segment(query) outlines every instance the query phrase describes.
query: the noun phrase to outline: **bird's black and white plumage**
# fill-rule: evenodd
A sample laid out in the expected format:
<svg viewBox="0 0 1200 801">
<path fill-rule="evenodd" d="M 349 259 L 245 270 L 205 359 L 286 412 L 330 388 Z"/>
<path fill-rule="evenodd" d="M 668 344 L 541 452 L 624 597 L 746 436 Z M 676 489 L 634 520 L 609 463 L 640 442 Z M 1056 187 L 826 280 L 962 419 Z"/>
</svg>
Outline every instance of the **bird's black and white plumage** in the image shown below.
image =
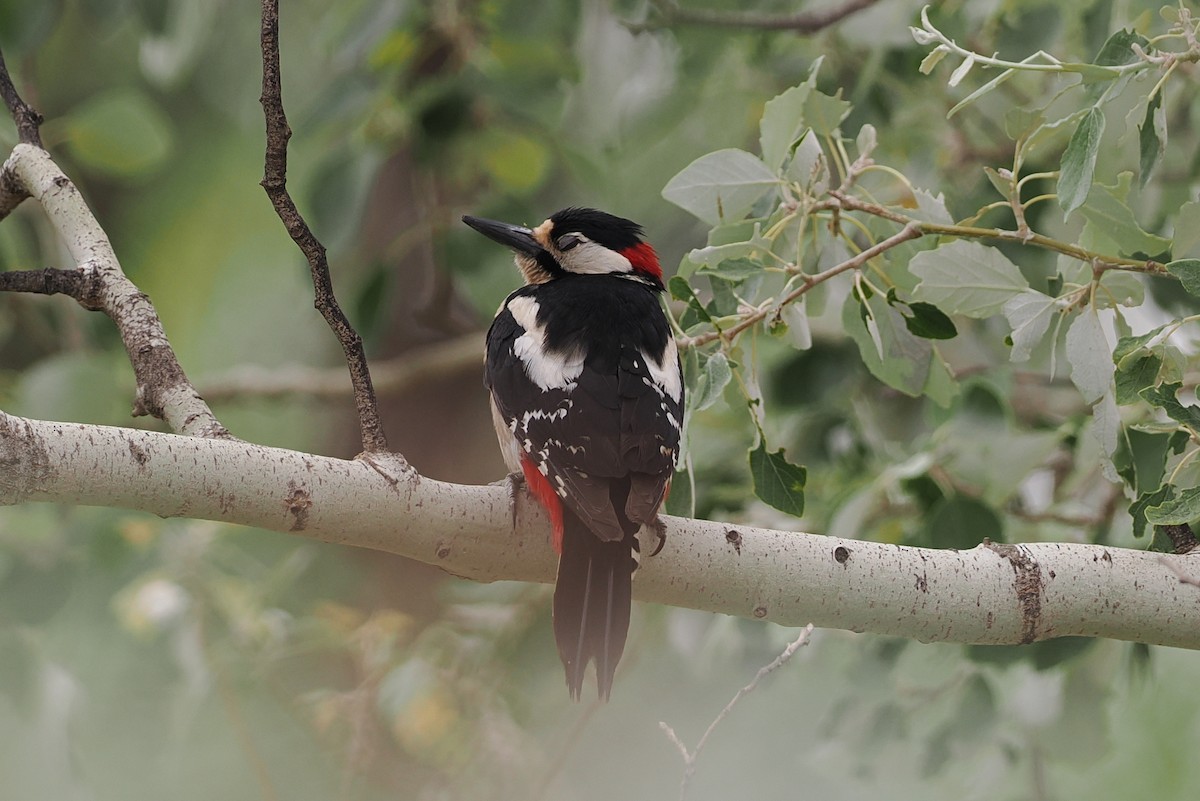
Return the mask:
<svg viewBox="0 0 1200 801">
<path fill-rule="evenodd" d="M 607 698 L 628 631 L 638 529 L 655 523 L 672 475 L 683 416 L 683 383 L 677 350 L 660 298 L 664 286 L 657 257 L 635 222 L 591 209 L 567 208 L 532 229 L 464 216 L 466 224 L 513 249 L 527 284 L 508 296 L 488 332 L 485 382 L 490 391 L 496 430 L 508 469 L 522 473 L 531 492 L 547 510 L 553 525 L 553 542 L 560 555 L 554 600 L 554 632 L 572 698 L 579 699 L 586 663 L 595 660 L 600 697 Z"/>
</svg>

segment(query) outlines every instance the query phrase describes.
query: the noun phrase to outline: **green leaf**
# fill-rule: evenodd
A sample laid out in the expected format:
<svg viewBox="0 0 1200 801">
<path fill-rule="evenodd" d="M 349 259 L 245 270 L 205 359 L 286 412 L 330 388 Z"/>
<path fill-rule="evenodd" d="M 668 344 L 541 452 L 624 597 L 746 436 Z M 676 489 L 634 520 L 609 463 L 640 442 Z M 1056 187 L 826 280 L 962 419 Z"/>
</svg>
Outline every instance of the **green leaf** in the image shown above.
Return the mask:
<svg viewBox="0 0 1200 801">
<path fill-rule="evenodd" d="M 1029 360 L 1033 348 L 1041 342 L 1058 308 L 1056 299 L 1032 289 L 1026 289 L 1008 300 L 1001 309 L 1012 330 L 1012 348 L 1010 357 L 1013 362 L 1023 362 Z"/>
<path fill-rule="evenodd" d="M 1144 334 L 1136 336 L 1124 336 L 1119 339 L 1113 354 L 1114 362 L 1119 369 L 1124 369 L 1127 359 L 1141 349 L 1149 342 L 1159 335 L 1166 326 L 1162 325 Z"/>
<path fill-rule="evenodd" d="M 1094 187 L 1080 213 L 1088 223 L 1088 229 L 1091 234 L 1108 242 L 1123 255 L 1144 254 L 1148 256 L 1160 254 L 1170 249 L 1170 240 L 1148 233 L 1142 229 L 1125 199 L 1128 194 L 1132 177 L 1130 173 L 1123 172 L 1115 185 L 1103 185 Z"/>
<path fill-rule="evenodd" d="M 1113 383 L 1114 365 L 1112 352 L 1096 311 L 1090 307 L 1079 314 L 1068 330 L 1066 338 L 1066 355 L 1071 367 L 1071 378 L 1085 400 L 1093 404 L 1110 391 Z"/>
<path fill-rule="evenodd" d="M 145 93 L 131 89 L 115 89 L 94 96 L 72 111 L 65 121 L 68 145 L 75 156 L 91 168 L 116 176 L 129 177 L 147 173 L 161 166 L 171 153 L 173 137 L 170 119 Z"/>
<path fill-rule="evenodd" d="M 785 337 L 790 344 L 799 350 L 806 350 L 812 347 L 812 335 L 807 312 L 807 297 L 802 297 L 780 308 L 777 314 L 779 324 L 771 329 L 771 333 Z"/>
<path fill-rule="evenodd" d="M 695 264 L 715 267 L 726 261 L 750 258 L 770 250 L 772 242 L 761 235 L 761 225 L 756 222 L 748 240 L 713 244 L 703 248 L 694 249 L 687 254 L 687 260 Z"/>
<path fill-rule="evenodd" d="M 695 160 L 672 178 L 661 192 L 664 198 L 711 225 L 715 225 L 724 221 L 741 219 L 758 199 L 770 189 L 780 183 L 780 178 L 757 157 L 741 149 L 729 148 L 709 153 Z"/>
<path fill-rule="evenodd" d="M 1165 112 L 1162 108 L 1163 91 L 1158 91 L 1147 104 L 1145 117 L 1139 129 L 1139 187 L 1144 187 L 1154 168 L 1164 153 L 1167 135 Z"/>
<path fill-rule="evenodd" d="M 972 242 L 958 240 L 929 251 L 924 251 L 914 256 L 910 262 L 910 271 L 922 280 L 913 291 L 913 297 L 931 303 L 946 311 L 978 318 L 987 317 L 1000 312 L 1008 301 L 1030 287 L 1018 268 L 998 250 Z"/>
<path fill-rule="evenodd" d="M 1105 127 L 1105 117 L 1098 108 L 1092 107 L 1085 115 L 1073 134 L 1061 160 L 1057 192 L 1060 204 L 1065 213 L 1070 213 L 1084 204 L 1091 189 L 1099 146 Z"/>
<path fill-rule="evenodd" d="M 1012 184 L 1011 180 L 1001 175 L 999 171 L 994 168 L 988 166 L 984 166 L 985 175 L 993 187 L 1001 197 L 1007 199 L 1012 189 Z"/>
<path fill-rule="evenodd" d="M 1131 29 L 1122 29 L 1111 34 L 1098 52 L 1092 63 L 1098 66 L 1119 66 L 1135 62 L 1139 58 L 1131 47 L 1135 43 L 1144 48 L 1149 44 L 1142 35 Z"/>
<path fill-rule="evenodd" d="M 1145 389 L 1140 392 L 1141 397 L 1153 406 L 1163 409 L 1166 414 L 1175 421 L 1192 428 L 1200 428 L 1200 407 L 1189 405 L 1185 405 L 1178 400 L 1176 395 L 1182 388 L 1182 383 L 1172 382 Z"/>
<path fill-rule="evenodd" d="M 752 276 L 761 274 L 763 270 L 762 264 L 754 260 L 740 257 L 722 260 L 712 267 L 706 264 L 696 271 L 696 275 L 717 278 L 730 283 L 740 283 Z"/>
<path fill-rule="evenodd" d="M 839 125 L 849 114 L 853 105 L 848 101 L 841 99 L 841 88 L 834 97 L 815 91 L 810 92 L 804 101 L 804 120 L 817 135 L 831 135 L 837 130 Z"/>
<path fill-rule="evenodd" d="M 788 89 L 765 104 L 760 122 L 760 146 L 764 162 L 769 167 L 777 169 L 781 167 L 792 145 L 807 128 L 804 118 L 804 105 L 809 94 L 813 91 L 811 87 L 805 84 Z"/>
<path fill-rule="evenodd" d="M 1115 270 L 1109 270 L 1102 275 L 1095 296 L 1095 306 L 1099 309 L 1109 308 L 1119 305 L 1130 307 L 1140 306 L 1145 300 L 1145 288 L 1139 276 L 1131 272 Z"/>
<path fill-rule="evenodd" d="M 689 399 L 693 411 L 699 411 L 710 407 L 720 398 L 723 391 L 732 378 L 732 372 L 726 355 L 722 351 L 717 351 L 710 356 L 705 363 L 694 391 Z"/>
<path fill-rule="evenodd" d="M 760 437 L 759 446 L 749 452 L 749 464 L 756 496 L 770 506 L 797 517 L 802 516 L 804 509 L 804 494 L 807 473 L 806 468 L 788 462 L 782 449 L 773 453 L 768 453 L 764 437 Z"/>
<path fill-rule="evenodd" d="M 1115 398 L 1117 403 L 1123 405 L 1134 403 L 1141 399 L 1140 392 L 1145 389 L 1154 385 L 1157 380 L 1163 359 L 1155 354 L 1147 354 L 1135 360 L 1126 368 L 1119 370 L 1116 374 L 1116 393 Z"/>
<path fill-rule="evenodd" d="M 929 75 L 939 62 L 951 51 L 946 45 L 939 45 L 928 53 L 922 61 L 919 67 L 919 70 L 922 74 Z"/>
<path fill-rule="evenodd" d="M 1177 493 L 1171 493 L 1159 505 L 1149 506 L 1145 509 L 1145 517 L 1148 522 L 1155 525 L 1181 525 L 1200 519 L 1200 487 L 1193 487 Z"/>
<path fill-rule="evenodd" d="M 1045 116 L 1041 110 L 1029 109 L 1019 106 L 1015 106 L 1005 113 L 1004 122 L 1006 135 L 1011 139 L 1015 140 L 1023 137 L 1039 127 L 1045 124 Z"/>
<path fill-rule="evenodd" d="M 1200 259 L 1183 259 L 1170 262 L 1166 266 L 1168 272 L 1180 279 L 1183 288 L 1190 294 L 1200 297 Z"/>
<path fill-rule="evenodd" d="M 979 545 L 985 538 L 999 542 L 1004 541 L 1003 525 L 999 515 L 989 506 L 977 499 L 961 495 L 954 495 L 936 503 L 927 519 L 926 526 L 929 542 L 935 548 L 969 549 Z"/>
<path fill-rule="evenodd" d="M 913 316 L 905 316 L 905 323 L 909 331 L 916 336 L 928 339 L 951 339 L 957 336 L 958 332 L 952 320 L 937 307 L 923 302 L 914 302 L 907 305 Z"/>
<path fill-rule="evenodd" d="M 876 378 L 912 397 L 920 396 L 924 392 L 929 376 L 933 350 L 929 341 L 915 336 L 909 332 L 904 317 L 887 303 L 886 299 L 875 294 L 863 301 L 851 293 L 843 305 L 842 322 L 845 330 L 858 346 L 863 362 Z"/>
<path fill-rule="evenodd" d="M 785 172 L 786 177 L 806 188 L 815 187 L 813 194 L 818 194 L 828 177 L 828 171 L 822 149 L 815 133 L 809 128 L 795 145 Z"/>
<path fill-rule="evenodd" d="M 1173 255 L 1178 258 L 1193 257 L 1200 257 L 1200 202 L 1190 201 L 1180 207 L 1174 223 L 1174 241 L 1172 249 Z"/>
<path fill-rule="evenodd" d="M 1169 485 L 1165 485 L 1152 492 L 1144 492 L 1130 505 L 1129 512 L 1133 522 L 1132 531 L 1134 538 L 1141 538 L 1145 533 L 1145 529 L 1148 523 L 1146 513 L 1149 507 L 1161 505 L 1171 494 L 1174 488 Z"/>
<path fill-rule="evenodd" d="M 679 321 L 681 328 L 687 329 L 699 322 L 713 323 L 712 316 L 700 301 L 686 279 L 679 276 L 673 276 L 668 283 L 668 288 L 673 299 L 687 302 L 687 306 Z"/>
</svg>

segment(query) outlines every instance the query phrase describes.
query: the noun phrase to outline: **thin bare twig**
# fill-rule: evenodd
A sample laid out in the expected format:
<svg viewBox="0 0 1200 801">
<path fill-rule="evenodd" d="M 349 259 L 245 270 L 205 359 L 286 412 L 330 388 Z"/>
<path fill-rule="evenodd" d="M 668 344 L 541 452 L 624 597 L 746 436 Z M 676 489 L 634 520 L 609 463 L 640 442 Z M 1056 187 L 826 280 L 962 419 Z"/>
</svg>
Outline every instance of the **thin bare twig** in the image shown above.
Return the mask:
<svg viewBox="0 0 1200 801">
<path fill-rule="evenodd" d="M 24 101 L 17 91 L 9 73 L 2 53 L 0 53 L 0 96 L 9 110 L 15 122 L 20 142 L 43 148 L 39 128 L 43 120 L 42 115 Z"/>
<path fill-rule="evenodd" d="M 263 86 L 260 101 L 263 107 L 266 124 L 266 153 L 262 185 L 289 234 L 308 260 L 314 285 L 315 307 L 323 316 L 335 334 L 344 352 L 354 390 L 363 448 L 366 453 L 386 452 L 388 447 L 361 338 L 342 311 L 334 294 L 325 248 L 315 236 L 299 212 L 286 187 L 287 147 L 292 133 L 285 114 L 281 94 L 279 41 L 278 0 L 262 0 L 261 43 L 263 62 Z"/>
<path fill-rule="evenodd" d="M 810 622 L 802 630 L 799 636 L 786 647 L 783 652 L 770 663 L 759 670 L 751 682 L 739 690 L 709 725 L 693 750 L 689 750 L 668 723 L 660 722 L 660 728 L 679 751 L 684 763 L 684 771 L 680 787 L 680 801 L 684 801 L 700 755 L 709 738 L 717 727 L 728 715 L 744 696 L 755 690 L 761 681 L 768 675 L 781 667 L 789 661 L 798 649 L 808 643 L 814 627 Z"/>
<path fill-rule="evenodd" d="M 816 10 L 809 10 L 785 14 L 775 14 L 751 11 L 732 11 L 704 8 L 684 8 L 675 0 L 655 0 L 652 4 L 658 18 L 653 21 L 634 26 L 637 30 L 649 30 L 676 25 L 687 25 L 781 31 L 786 30 L 801 34 L 812 34 L 831 26 L 851 15 L 876 4 L 879 0 L 849 0 L 840 6 Z"/>
</svg>

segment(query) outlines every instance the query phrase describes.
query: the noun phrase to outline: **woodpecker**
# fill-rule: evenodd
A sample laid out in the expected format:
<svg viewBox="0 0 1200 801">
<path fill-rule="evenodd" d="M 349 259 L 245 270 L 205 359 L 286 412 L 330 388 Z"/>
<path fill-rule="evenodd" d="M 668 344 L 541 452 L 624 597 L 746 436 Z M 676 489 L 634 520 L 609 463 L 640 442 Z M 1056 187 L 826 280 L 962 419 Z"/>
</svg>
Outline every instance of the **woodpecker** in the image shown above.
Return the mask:
<svg viewBox="0 0 1200 801">
<path fill-rule="evenodd" d="M 492 415 L 505 463 L 547 512 L 552 524 L 552 543 L 559 556 L 553 604 L 553 630 L 571 698 L 579 701 L 587 662 L 595 662 L 599 697 L 607 700 L 627 636 L 631 605 L 631 582 L 639 551 L 637 533 L 643 525 L 658 528 L 658 511 L 669 489 L 683 421 L 684 388 L 678 352 L 660 297 L 664 287 L 658 258 L 638 223 L 594 209 L 572 207 L 559 211 L 533 229 L 464 215 L 463 221 L 478 232 L 512 249 L 525 284 L 505 299 L 487 335 L 485 384 L 490 392 Z"/>
</svg>

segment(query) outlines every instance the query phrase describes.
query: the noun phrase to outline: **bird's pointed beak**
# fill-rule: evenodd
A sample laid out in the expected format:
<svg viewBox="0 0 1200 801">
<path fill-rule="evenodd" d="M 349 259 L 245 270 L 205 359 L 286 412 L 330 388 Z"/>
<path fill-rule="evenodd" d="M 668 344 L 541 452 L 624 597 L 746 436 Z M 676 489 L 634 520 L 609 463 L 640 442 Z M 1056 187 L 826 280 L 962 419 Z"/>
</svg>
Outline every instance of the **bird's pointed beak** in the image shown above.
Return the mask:
<svg viewBox="0 0 1200 801">
<path fill-rule="evenodd" d="M 545 251 L 543 247 L 535 238 L 532 230 L 528 228 L 497 221 L 466 215 L 462 217 L 464 223 L 485 236 L 520 253 L 536 258 L 541 253 Z"/>
</svg>

